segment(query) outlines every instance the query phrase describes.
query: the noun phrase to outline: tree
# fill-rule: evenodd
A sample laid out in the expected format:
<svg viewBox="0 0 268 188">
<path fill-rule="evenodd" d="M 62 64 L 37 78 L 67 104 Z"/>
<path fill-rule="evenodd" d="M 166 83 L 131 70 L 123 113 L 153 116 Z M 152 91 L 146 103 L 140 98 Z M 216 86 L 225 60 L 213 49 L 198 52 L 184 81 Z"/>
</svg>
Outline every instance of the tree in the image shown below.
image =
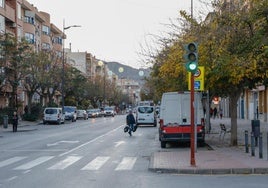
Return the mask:
<svg viewBox="0 0 268 188">
<path fill-rule="evenodd" d="M 26 59 L 27 59 L 31 50 L 30 46 L 29 46 L 27 41 L 23 40 L 19 41 L 14 37 L 6 33 L 5 37 L 4 42 L 2 45 L 5 51 L 4 58 L 3 67 L 5 67 L 5 85 L 11 87 L 11 99 L 9 102 L 9 106 L 17 111 L 18 107 L 17 92 L 22 80 L 25 76 L 24 72 L 22 71 L 24 70 L 28 67 Z"/>
<path fill-rule="evenodd" d="M 157 88 L 164 88 L 159 92 L 164 92 L 175 89 L 172 84 L 175 77 L 184 78 L 185 73 L 181 65 L 183 64 L 182 55 L 183 45 L 193 41 L 198 43 L 199 47 L 199 65 L 204 65 L 206 69 L 205 79 L 206 87 L 212 95 L 223 96 L 230 97 L 231 127 L 231 136 L 230 145 L 237 145 L 237 102 L 241 94 L 245 88 L 250 88 L 254 87 L 256 83 L 263 83 L 267 82 L 267 67 L 268 47 L 267 42 L 268 12 L 266 7 L 268 7 L 266 0 L 253 0 L 246 6 L 239 4 L 232 4 L 228 10 L 226 4 L 215 3 L 215 11 L 211 13 L 209 21 L 199 23 L 184 11 L 180 11 L 182 19 L 180 19 L 181 27 L 177 27 L 182 32 L 172 35 L 177 37 L 170 42 L 158 55 L 155 59 L 155 64 L 151 78 L 162 78 L 164 84 L 160 81 L 155 83 Z M 181 78 L 178 86 L 184 88 L 185 82 Z"/>
</svg>

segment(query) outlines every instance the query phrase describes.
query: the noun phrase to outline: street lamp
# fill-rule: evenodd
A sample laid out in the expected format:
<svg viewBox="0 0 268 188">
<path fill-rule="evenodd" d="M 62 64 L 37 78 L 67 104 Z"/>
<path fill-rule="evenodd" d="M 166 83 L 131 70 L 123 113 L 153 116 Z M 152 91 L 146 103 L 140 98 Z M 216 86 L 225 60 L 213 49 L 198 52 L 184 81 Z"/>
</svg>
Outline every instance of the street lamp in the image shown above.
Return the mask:
<svg viewBox="0 0 268 188">
<path fill-rule="evenodd" d="M 62 49 L 63 47 L 62 52 L 63 52 L 62 57 L 62 89 L 61 87 L 62 91 L 62 109 L 64 112 L 64 107 L 65 103 L 64 98 L 64 93 L 65 89 L 64 91 L 65 79 L 65 51 L 64 44 L 65 34 L 65 30 L 69 29 L 73 27 L 82 27 L 79 25 L 73 25 L 65 27 L 65 22 L 63 19 L 63 29 L 62 44 Z"/>
<path fill-rule="evenodd" d="M 103 68 L 103 83 L 104 81 L 103 86 L 103 103 L 102 105 L 104 108 L 105 104 L 106 92 L 105 94 L 106 90 L 105 92 L 106 89 L 106 82 L 105 84 L 106 80 L 106 77 L 105 79 L 106 74 L 106 70 L 104 69 L 106 69 L 105 65 L 107 64 L 102 61 L 98 61 L 98 65 Z"/>
</svg>

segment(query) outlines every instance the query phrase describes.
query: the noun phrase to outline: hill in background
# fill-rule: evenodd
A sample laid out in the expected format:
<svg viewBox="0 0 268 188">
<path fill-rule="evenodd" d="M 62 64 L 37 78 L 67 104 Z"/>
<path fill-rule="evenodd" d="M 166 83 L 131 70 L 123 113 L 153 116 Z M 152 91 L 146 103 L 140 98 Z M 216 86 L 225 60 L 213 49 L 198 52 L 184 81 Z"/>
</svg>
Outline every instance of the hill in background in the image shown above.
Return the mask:
<svg viewBox="0 0 268 188">
<path fill-rule="evenodd" d="M 134 80 L 140 82 L 138 83 L 143 83 L 145 77 L 148 77 L 150 73 L 150 68 L 144 69 L 145 68 L 137 69 L 133 68 L 129 66 L 116 62 L 106 62 L 109 69 L 110 70 L 115 74 L 118 75 L 118 78 L 125 78 Z M 121 67 L 125 70 L 124 71 L 120 73 L 119 70 L 120 66 Z M 143 76 L 140 76 L 140 71 L 143 71 Z"/>
</svg>

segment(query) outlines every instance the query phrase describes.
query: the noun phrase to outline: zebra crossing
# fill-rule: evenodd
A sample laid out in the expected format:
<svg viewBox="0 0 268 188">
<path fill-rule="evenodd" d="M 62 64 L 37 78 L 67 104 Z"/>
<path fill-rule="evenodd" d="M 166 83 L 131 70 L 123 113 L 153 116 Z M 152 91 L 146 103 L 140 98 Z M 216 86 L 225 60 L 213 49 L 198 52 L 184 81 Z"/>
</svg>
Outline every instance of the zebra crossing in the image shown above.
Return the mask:
<svg viewBox="0 0 268 188">
<path fill-rule="evenodd" d="M 30 170 L 42 165 L 42 168 L 44 168 L 47 170 L 64 170 L 71 167 L 73 165 L 79 161 L 84 157 L 80 156 L 75 156 L 71 155 L 63 158 L 59 158 L 58 160 L 56 156 L 43 156 L 37 157 L 29 161 L 28 162 L 29 158 L 26 156 L 17 156 L 1 161 L 0 162 L 0 169 L 5 167 L 6 168 L 10 167 L 11 170 Z M 80 168 L 80 170 L 85 171 L 97 171 L 102 169 L 105 165 L 106 164 L 110 163 L 111 164 L 116 164 L 112 167 L 114 171 L 125 171 L 132 170 L 134 167 L 137 161 L 137 157 L 121 157 L 120 159 L 116 159 L 116 163 L 112 160 L 110 156 L 98 156 L 86 162 L 84 162 Z M 52 159 L 56 159 L 56 162 L 55 160 L 53 161 Z"/>
</svg>

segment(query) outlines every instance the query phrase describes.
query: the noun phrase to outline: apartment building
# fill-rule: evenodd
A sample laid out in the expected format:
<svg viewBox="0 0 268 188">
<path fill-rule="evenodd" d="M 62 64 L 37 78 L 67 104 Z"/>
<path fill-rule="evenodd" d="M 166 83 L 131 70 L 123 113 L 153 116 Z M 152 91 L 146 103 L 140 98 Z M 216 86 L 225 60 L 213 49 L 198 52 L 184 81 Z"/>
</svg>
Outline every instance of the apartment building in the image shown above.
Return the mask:
<svg viewBox="0 0 268 188">
<path fill-rule="evenodd" d="M 62 58 L 62 44 L 63 34 L 62 30 L 53 24 L 50 19 L 50 14 L 45 12 L 39 11 L 36 7 L 25 0 L 0 0 L 0 35 L 10 34 L 20 40 L 24 37 L 36 52 L 45 51 L 52 52 L 58 56 Z M 7 87 L 3 87 L 0 93 L 0 107 L 4 107 L 8 106 L 10 98 L 10 92 L 13 92 Z M 23 109 L 26 104 L 28 104 L 28 100 L 24 92 L 22 85 L 19 85 L 17 93 L 17 101 L 21 104 Z M 38 94 L 35 98 L 36 101 L 38 101 Z M 5 91 L 2 90 L 5 89 Z"/>
</svg>

